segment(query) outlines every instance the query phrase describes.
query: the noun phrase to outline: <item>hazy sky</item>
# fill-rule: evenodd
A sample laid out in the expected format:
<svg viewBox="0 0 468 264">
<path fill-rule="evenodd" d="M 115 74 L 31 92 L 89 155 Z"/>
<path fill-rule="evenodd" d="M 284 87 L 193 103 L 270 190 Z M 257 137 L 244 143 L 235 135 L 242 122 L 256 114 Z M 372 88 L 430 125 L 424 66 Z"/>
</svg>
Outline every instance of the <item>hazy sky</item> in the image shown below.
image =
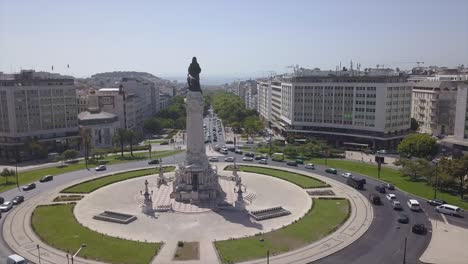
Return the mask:
<svg viewBox="0 0 468 264">
<path fill-rule="evenodd" d="M 184 76 L 192 56 L 197 55 L 204 76 L 257 76 L 269 71 L 286 72 L 286 65 L 297 64 L 306 67 L 319 67 L 323 69 L 334 69 L 339 62 L 349 64 L 350 59 L 360 62 L 365 68 L 380 64 L 410 69 L 414 64 L 404 62 L 423 61 L 428 65 L 455 66 L 459 64 L 468 65 L 468 0 L 452 1 L 379 0 L 365 1 L 351 0 L 335 1 L 272 1 L 238 1 L 100 1 L 44 1 L 0 0 L 0 71 L 8 72 L 28 68 L 49 71 L 53 64 L 56 72 L 83 77 L 99 72 L 118 70 L 146 71 L 159 76 Z"/>
</svg>

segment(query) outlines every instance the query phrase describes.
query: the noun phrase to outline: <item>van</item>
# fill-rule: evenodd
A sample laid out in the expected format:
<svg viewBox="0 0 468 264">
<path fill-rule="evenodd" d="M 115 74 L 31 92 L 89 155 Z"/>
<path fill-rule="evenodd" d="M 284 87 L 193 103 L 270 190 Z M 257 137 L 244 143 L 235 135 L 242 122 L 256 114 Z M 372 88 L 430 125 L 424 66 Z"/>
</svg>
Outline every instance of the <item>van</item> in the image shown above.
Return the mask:
<svg viewBox="0 0 468 264">
<path fill-rule="evenodd" d="M 436 212 L 441 213 L 452 215 L 456 215 L 460 216 L 460 214 L 463 210 L 457 206 L 446 204 L 438 206 L 435 208 Z"/>
<path fill-rule="evenodd" d="M 347 184 L 355 188 L 356 189 L 363 189 L 364 185 L 363 181 L 361 179 L 357 178 L 348 178 L 347 180 Z"/>
<path fill-rule="evenodd" d="M 6 263 L 9 264 L 27 264 L 28 262 L 22 257 L 16 254 L 12 255 L 11 254 L 8 258 Z"/>
<path fill-rule="evenodd" d="M 407 203 L 408 207 L 413 211 L 420 211 L 421 209 L 420 205 L 418 201 L 414 199 L 409 199 Z"/>
</svg>

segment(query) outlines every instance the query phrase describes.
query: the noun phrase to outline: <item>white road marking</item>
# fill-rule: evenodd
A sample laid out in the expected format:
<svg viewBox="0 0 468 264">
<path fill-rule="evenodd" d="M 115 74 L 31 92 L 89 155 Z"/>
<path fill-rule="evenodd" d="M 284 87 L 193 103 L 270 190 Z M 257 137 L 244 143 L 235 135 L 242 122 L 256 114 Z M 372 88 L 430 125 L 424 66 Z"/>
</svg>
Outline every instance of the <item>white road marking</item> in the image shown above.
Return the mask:
<svg viewBox="0 0 468 264">
<path fill-rule="evenodd" d="M 449 224 L 444 214 L 440 213 L 441 216 L 446 224 Z"/>
</svg>

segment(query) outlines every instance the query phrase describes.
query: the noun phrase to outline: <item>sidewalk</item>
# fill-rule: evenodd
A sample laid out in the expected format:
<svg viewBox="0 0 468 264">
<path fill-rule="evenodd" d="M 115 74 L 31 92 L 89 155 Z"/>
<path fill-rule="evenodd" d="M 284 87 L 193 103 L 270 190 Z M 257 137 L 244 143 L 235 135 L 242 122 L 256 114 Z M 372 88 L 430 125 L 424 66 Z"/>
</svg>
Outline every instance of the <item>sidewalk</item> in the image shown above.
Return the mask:
<svg viewBox="0 0 468 264">
<path fill-rule="evenodd" d="M 464 264 L 468 263 L 468 230 L 463 228 L 445 223 L 444 222 L 431 219 L 432 229 L 432 237 L 429 245 L 419 260 L 427 263 L 440 264 Z"/>
<path fill-rule="evenodd" d="M 345 151 L 345 159 L 350 160 L 365 162 L 365 163 L 372 164 L 376 165 L 375 159 L 375 155 L 363 153 L 364 152 L 354 151 Z M 385 157 L 385 164 L 381 165 L 387 167 L 394 169 L 399 169 L 399 167 L 393 164 L 398 160 L 392 157 Z"/>
</svg>

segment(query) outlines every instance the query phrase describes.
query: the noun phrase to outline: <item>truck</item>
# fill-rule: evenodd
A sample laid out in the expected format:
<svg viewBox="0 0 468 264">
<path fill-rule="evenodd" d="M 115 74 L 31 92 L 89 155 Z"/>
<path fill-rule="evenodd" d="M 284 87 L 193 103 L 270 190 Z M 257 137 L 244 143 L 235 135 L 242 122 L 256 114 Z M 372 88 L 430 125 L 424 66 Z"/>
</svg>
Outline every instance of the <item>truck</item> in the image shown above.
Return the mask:
<svg viewBox="0 0 468 264">
<path fill-rule="evenodd" d="M 365 184 L 363 179 L 350 177 L 351 178 L 347 178 L 347 184 L 355 188 L 356 189 L 363 189 L 364 185 Z"/>
</svg>

